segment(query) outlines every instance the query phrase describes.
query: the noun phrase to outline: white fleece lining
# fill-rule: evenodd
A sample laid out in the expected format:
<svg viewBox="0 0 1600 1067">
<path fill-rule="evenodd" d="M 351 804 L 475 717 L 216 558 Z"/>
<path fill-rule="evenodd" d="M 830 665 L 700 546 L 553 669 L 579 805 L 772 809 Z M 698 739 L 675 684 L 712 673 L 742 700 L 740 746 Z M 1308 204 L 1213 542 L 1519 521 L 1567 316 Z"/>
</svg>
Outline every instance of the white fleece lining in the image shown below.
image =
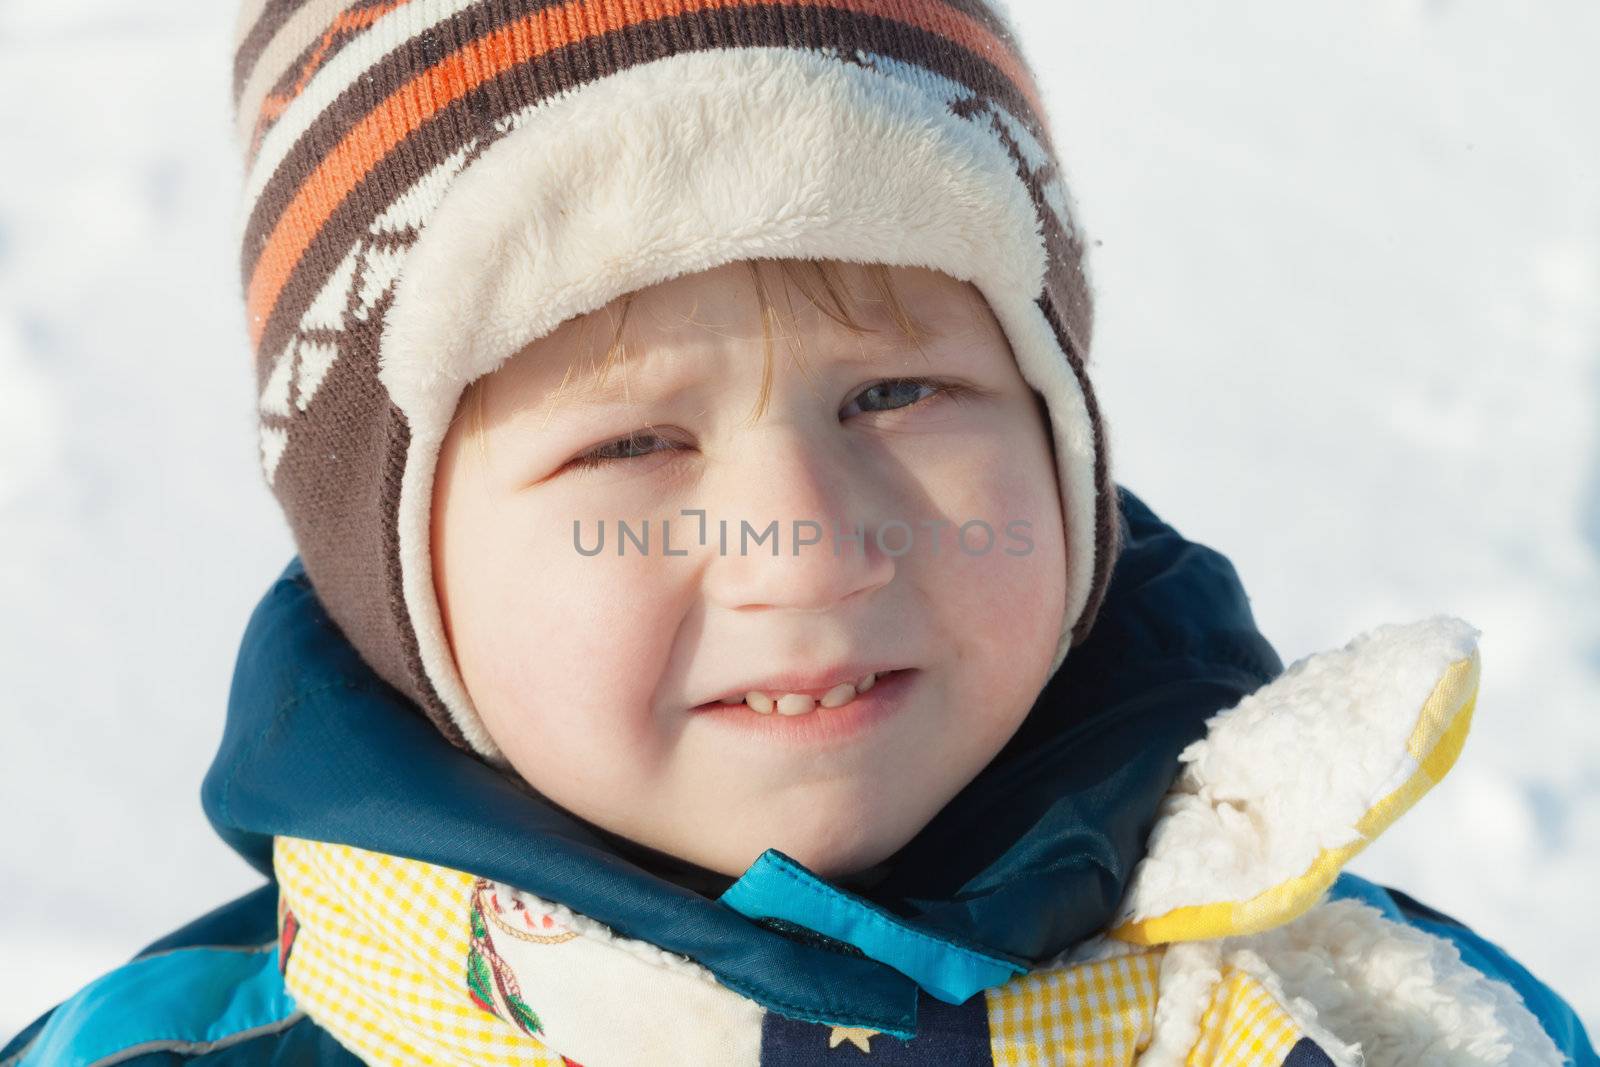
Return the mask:
<svg viewBox="0 0 1600 1067">
<path fill-rule="evenodd" d="M 1214 941 L 1178 943 L 1166 946 L 1159 971 L 1151 1042 L 1136 1062 L 1139 1067 L 1184 1067 L 1200 1036 L 1200 1023 L 1216 985 L 1221 980 L 1219 943 Z"/>
<path fill-rule="evenodd" d="M 1302 996 L 1296 996 L 1284 987 L 1279 975 L 1256 953 L 1254 942 L 1244 941 L 1240 947 L 1228 953 L 1223 963 L 1252 976 L 1294 1021 L 1304 1036 L 1309 1039 L 1333 1061 L 1335 1067 L 1365 1067 L 1360 1045 L 1343 1040 L 1326 1026 L 1316 1004 Z"/>
<path fill-rule="evenodd" d="M 1190 745 L 1179 757 L 1185 768 L 1165 799 L 1118 916 L 1117 924 L 1166 914 L 1182 907 L 1249 900 L 1306 872 L 1324 850 L 1335 849 L 1361 838 L 1355 826 L 1395 780 L 1396 767 L 1414 765 L 1407 746 L 1425 703 L 1450 666 L 1475 654 L 1478 630 L 1458 618 L 1438 616 L 1408 625 L 1382 625 L 1359 636 L 1340 649 L 1304 657 L 1274 681 L 1210 720 L 1206 736 Z"/>
<path fill-rule="evenodd" d="M 1255 942 L 1248 939 L 1225 939 L 1178 943 L 1166 947 L 1161 966 L 1151 1042 L 1136 1062 L 1139 1067 L 1183 1067 L 1200 1038 L 1200 1023 L 1223 978 L 1224 965 L 1251 975 L 1293 1020 L 1301 1032 L 1324 1052 L 1336 1067 L 1363 1067 L 1358 1046 L 1350 1044 L 1321 1023 L 1317 1006 L 1303 997 L 1291 996 L 1269 966 L 1253 950 Z"/>
<path fill-rule="evenodd" d="M 1449 940 L 1388 918 L 1370 905 L 1354 900 L 1325 901 L 1293 921 L 1257 935 L 1169 945 L 1162 963 L 1152 1043 L 1138 1061 L 1139 1067 L 1181 1066 L 1198 1038 L 1199 1021 L 1226 964 L 1248 972 L 1265 985 L 1306 1034 L 1338 1065 L 1363 1064 L 1367 1067 L 1418 1064 L 1526 1067 L 1564 1063 L 1563 1056 L 1512 987 L 1469 966 Z"/>
<path fill-rule="evenodd" d="M 437 454 L 463 388 L 539 337 L 629 291 L 741 259 L 760 257 L 829 258 L 931 268 L 972 283 L 983 293 L 1012 345 L 1021 374 L 1047 401 L 1056 451 L 1068 557 L 1064 619 L 1051 673 L 1063 662 L 1095 571 L 1094 432 L 1075 376 L 1039 306 L 1047 255 L 1037 211 L 1005 148 L 987 126 L 955 116 L 937 98 L 905 82 L 826 55 L 781 47 L 685 53 L 634 67 L 527 110 L 515 130 L 493 145 L 454 182 L 406 261 L 384 329 L 379 376 L 412 431 L 397 517 L 403 589 L 425 670 L 470 745 L 489 759 L 503 760 L 469 701 L 444 636 L 431 575 L 429 525 Z"/>
<path fill-rule="evenodd" d="M 1262 960 L 1290 998 L 1315 1006 L 1315 1024 L 1359 1046 L 1367 1067 L 1416 1064 L 1528 1067 L 1566 1061 L 1514 988 L 1467 965 L 1452 942 L 1405 923 L 1389 920 L 1379 910 L 1355 899 L 1325 902 L 1292 922 L 1252 937 L 1225 940 L 1225 946 L 1248 950 Z"/>
</svg>

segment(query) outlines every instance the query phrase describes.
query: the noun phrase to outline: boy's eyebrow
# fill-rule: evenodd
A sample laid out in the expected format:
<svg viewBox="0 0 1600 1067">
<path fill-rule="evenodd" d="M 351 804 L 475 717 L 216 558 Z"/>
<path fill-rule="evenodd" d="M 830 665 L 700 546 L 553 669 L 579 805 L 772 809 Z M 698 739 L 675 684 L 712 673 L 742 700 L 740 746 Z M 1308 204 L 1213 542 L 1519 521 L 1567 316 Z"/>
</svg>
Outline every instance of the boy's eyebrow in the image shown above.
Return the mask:
<svg viewBox="0 0 1600 1067">
<path fill-rule="evenodd" d="M 561 382 L 549 393 L 549 399 L 582 404 L 596 405 L 627 398 L 629 387 L 627 373 L 646 361 L 659 348 L 651 347 L 643 350 L 626 352 L 601 375 L 601 364 L 591 363 L 580 372 L 575 372 L 576 364 L 569 365 Z"/>
<path fill-rule="evenodd" d="M 549 395 L 549 399 L 588 405 L 597 405 L 628 399 L 627 371 L 640 367 L 652 354 L 667 346 L 650 346 L 642 349 L 630 348 L 602 376 L 600 363 L 592 362 L 581 372 L 575 373 L 576 364 L 570 365 L 562 380 Z M 860 344 L 853 351 L 869 364 L 879 362 L 891 352 L 922 347 L 901 336 L 897 336 L 892 346 Z M 951 336 L 936 323 L 918 321 L 923 343 L 939 341 Z M 774 337 L 775 358 L 783 351 L 779 337 Z M 761 358 L 758 352 L 754 358 Z"/>
</svg>

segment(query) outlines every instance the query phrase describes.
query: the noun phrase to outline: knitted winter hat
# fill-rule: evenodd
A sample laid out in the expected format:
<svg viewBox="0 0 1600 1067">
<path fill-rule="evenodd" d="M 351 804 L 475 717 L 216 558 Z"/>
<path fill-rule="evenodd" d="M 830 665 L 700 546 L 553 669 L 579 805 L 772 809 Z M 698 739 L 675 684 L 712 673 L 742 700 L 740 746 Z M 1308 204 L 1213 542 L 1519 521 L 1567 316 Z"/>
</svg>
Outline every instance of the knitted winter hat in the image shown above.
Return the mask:
<svg viewBox="0 0 1600 1067">
<path fill-rule="evenodd" d="M 452 661 L 432 583 L 429 530 L 435 459 L 464 387 L 563 322 L 641 287 L 745 258 L 816 258 L 931 268 L 976 285 L 1005 329 L 1023 376 L 1048 404 L 1065 516 L 1068 590 L 1053 672 L 1092 625 L 1118 549 L 1116 511 L 1101 423 L 1085 369 L 1093 314 L 1081 232 L 1055 156 L 1038 91 L 1006 15 L 983 0 L 242 0 L 234 74 L 238 131 L 247 153 L 242 273 L 258 374 L 262 470 L 288 518 L 308 574 L 330 614 L 370 664 L 460 746 L 499 761 Z"/>
</svg>

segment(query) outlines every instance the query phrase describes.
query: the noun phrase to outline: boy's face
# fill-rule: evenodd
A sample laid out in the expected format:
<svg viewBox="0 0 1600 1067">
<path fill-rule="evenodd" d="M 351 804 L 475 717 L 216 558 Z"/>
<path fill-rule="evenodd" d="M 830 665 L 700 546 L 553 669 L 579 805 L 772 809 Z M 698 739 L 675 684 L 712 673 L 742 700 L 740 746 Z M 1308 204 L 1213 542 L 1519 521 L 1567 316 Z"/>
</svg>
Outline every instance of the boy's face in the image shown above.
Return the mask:
<svg viewBox="0 0 1600 1067">
<path fill-rule="evenodd" d="M 1018 371 L 1003 333 L 976 289 L 935 271 L 893 268 L 891 276 L 909 315 L 933 332 L 919 350 L 904 337 L 858 267 L 845 268 L 859 317 L 878 332 L 856 336 L 797 293 L 788 301 L 777 266 L 761 266 L 779 317 L 767 407 L 757 416 L 764 364 L 758 297 L 743 263 L 674 279 L 634 294 L 622 336 L 627 354 L 595 395 L 594 361 L 614 336 L 620 304 L 572 321 L 521 352 L 483 383 L 481 446 L 465 403 L 440 452 L 433 511 L 434 579 L 455 659 L 482 721 L 517 773 L 570 812 L 633 840 L 732 876 L 773 846 L 829 879 L 876 864 L 908 841 L 1006 744 L 1041 691 L 1061 628 L 1066 584 L 1062 514 L 1044 412 Z M 763 689 L 778 705 L 768 712 L 718 699 Z M 849 685 L 876 669 L 878 682 L 849 700 Z"/>
</svg>

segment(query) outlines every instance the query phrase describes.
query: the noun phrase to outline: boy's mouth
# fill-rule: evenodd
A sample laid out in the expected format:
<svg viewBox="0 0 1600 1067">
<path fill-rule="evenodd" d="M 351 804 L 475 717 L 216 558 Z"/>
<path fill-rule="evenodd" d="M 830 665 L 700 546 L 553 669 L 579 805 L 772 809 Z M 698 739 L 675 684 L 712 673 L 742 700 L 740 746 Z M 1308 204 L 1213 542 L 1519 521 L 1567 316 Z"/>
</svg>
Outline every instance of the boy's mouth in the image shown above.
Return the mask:
<svg viewBox="0 0 1600 1067">
<path fill-rule="evenodd" d="M 742 704 L 758 714 L 792 716 L 804 715 L 820 709 L 826 710 L 844 707 L 882 681 L 904 672 L 904 668 L 869 671 L 826 686 L 790 689 L 767 686 L 752 687 L 697 706 L 692 711 L 705 711 Z"/>
</svg>

